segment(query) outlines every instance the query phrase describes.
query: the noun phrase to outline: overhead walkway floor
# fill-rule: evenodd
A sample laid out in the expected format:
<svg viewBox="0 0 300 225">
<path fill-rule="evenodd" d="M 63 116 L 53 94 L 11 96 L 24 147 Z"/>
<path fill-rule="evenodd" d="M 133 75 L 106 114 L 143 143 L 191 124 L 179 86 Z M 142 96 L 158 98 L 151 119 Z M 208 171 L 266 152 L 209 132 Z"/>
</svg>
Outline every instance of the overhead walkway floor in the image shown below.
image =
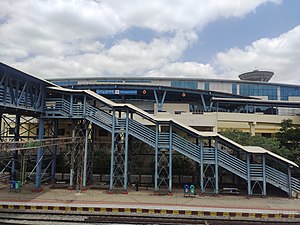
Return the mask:
<svg viewBox="0 0 300 225">
<path fill-rule="evenodd" d="M 182 189 L 174 189 L 173 196 L 164 195 L 156 196 L 151 189 L 141 188 L 138 191 L 132 190 L 127 194 L 107 194 L 106 189 L 89 189 L 84 192 L 71 191 L 64 188 L 54 188 L 50 185 L 46 186 L 43 192 L 35 193 L 31 192 L 33 186 L 29 184 L 18 192 L 11 192 L 8 185 L 1 184 L 0 199 L 0 211 L 20 209 L 29 210 L 39 210 L 50 211 L 92 213 L 124 213 L 144 215 L 163 216 L 178 216 L 201 217 L 209 219 L 253 220 L 266 221 L 282 221 L 300 223 L 300 199 L 291 199 L 276 197 L 269 197 L 265 198 L 259 197 L 250 197 L 238 195 L 229 195 L 215 196 L 209 195 L 205 196 L 185 197 Z"/>
</svg>

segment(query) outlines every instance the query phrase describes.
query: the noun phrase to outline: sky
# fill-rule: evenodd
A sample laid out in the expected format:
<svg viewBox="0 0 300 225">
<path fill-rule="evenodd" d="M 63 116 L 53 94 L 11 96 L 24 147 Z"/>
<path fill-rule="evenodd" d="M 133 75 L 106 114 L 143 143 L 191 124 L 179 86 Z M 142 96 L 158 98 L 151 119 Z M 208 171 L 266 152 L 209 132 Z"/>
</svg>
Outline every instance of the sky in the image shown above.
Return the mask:
<svg viewBox="0 0 300 225">
<path fill-rule="evenodd" d="M 44 79 L 63 78 L 118 77 L 168 77 L 191 78 L 238 79 L 239 74 L 255 70 L 269 70 L 275 73 L 270 82 L 281 83 L 300 84 L 300 0 L 294 0 L 111 0 L 0 0 L 0 61 L 25 72 Z"/>
</svg>

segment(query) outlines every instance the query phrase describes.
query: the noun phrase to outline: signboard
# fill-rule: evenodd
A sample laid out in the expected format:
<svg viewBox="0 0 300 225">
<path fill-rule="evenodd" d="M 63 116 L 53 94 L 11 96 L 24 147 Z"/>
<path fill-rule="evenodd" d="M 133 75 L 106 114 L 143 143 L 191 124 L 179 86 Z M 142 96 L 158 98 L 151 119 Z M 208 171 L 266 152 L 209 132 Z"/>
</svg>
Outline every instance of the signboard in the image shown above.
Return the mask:
<svg viewBox="0 0 300 225">
<path fill-rule="evenodd" d="M 100 90 L 96 90 L 96 93 L 100 95 L 137 95 L 137 90 L 106 90 L 98 89 Z"/>
</svg>

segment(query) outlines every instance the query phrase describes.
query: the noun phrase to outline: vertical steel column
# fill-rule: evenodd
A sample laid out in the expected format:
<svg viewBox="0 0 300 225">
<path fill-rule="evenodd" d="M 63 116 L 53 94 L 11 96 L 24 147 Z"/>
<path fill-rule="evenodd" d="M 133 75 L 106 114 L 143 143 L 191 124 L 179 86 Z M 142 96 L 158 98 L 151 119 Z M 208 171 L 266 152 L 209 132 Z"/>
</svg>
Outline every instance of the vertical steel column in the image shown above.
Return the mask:
<svg viewBox="0 0 300 225">
<path fill-rule="evenodd" d="M 292 182 L 291 171 L 291 167 L 292 166 L 288 165 L 288 191 L 289 197 L 292 197 Z"/>
<path fill-rule="evenodd" d="M 203 137 L 200 137 L 200 182 L 201 194 L 205 193 L 204 192 L 204 179 L 203 164 L 204 163 L 203 160 L 204 162 L 203 155 L 204 155 L 203 152 L 204 151 L 203 148 Z"/>
<path fill-rule="evenodd" d="M 123 189 L 126 193 L 127 189 L 128 177 L 127 178 L 128 174 L 128 140 L 129 132 L 128 134 L 129 130 L 129 111 L 127 108 L 126 113 L 126 119 L 125 136 L 125 151 L 124 149 L 125 153 L 124 166 L 124 182 Z"/>
<path fill-rule="evenodd" d="M 158 137 L 159 129 L 159 125 L 160 124 L 156 123 L 156 132 L 155 136 L 156 134 L 155 139 L 155 175 L 154 180 L 155 192 L 159 191 L 158 190 Z"/>
<path fill-rule="evenodd" d="M 262 170 L 263 176 L 263 196 L 266 196 L 266 167 L 265 156 L 263 153 L 262 158 L 262 168 L 263 172 Z"/>
<path fill-rule="evenodd" d="M 57 148 L 57 141 L 55 141 L 55 143 L 52 148 L 52 154 L 53 160 L 52 158 L 51 173 L 51 181 L 54 182 L 55 182 L 56 165 Z M 57 138 L 58 136 L 58 120 L 54 120 L 54 138 Z"/>
<path fill-rule="evenodd" d="M 169 127 L 170 131 L 169 129 L 169 191 L 171 194 L 172 190 L 172 144 L 173 146 L 172 139 L 172 122 L 170 122 Z"/>
<path fill-rule="evenodd" d="M 16 115 L 15 120 L 14 137 L 14 141 L 19 141 L 20 133 L 20 115 Z M 18 152 L 19 151 L 15 150 L 13 152 L 12 168 L 11 173 L 12 171 L 12 179 L 15 180 L 16 180 L 17 177 L 15 176 L 17 175 L 16 172 L 16 166 L 18 158 Z"/>
<path fill-rule="evenodd" d="M 248 153 L 246 153 L 247 161 L 247 179 L 248 193 L 249 197 L 252 193 L 251 192 L 251 174 L 250 165 L 251 167 L 250 160 L 250 154 Z"/>
<path fill-rule="evenodd" d="M 203 94 L 199 95 L 201 96 L 201 99 L 203 107 L 204 112 L 207 112 L 207 106 L 205 102 L 205 100 Z"/>
<path fill-rule="evenodd" d="M 162 110 L 162 107 L 164 103 L 166 95 L 166 93 L 168 92 L 164 91 L 163 96 L 161 102 L 159 102 L 159 101 L 156 90 L 153 90 L 156 103 L 157 103 L 158 111 L 159 112 L 163 111 Z"/>
<path fill-rule="evenodd" d="M 37 157 L 36 162 L 37 163 L 36 170 L 35 188 L 36 191 L 40 191 L 41 189 L 41 184 L 42 166 L 43 148 L 44 147 L 38 147 L 37 153 Z M 44 119 L 41 117 L 40 116 L 39 123 L 39 127 L 38 140 L 42 140 L 44 136 Z"/>
<path fill-rule="evenodd" d="M 93 170 L 94 164 L 94 158 L 95 146 L 94 148 L 95 144 L 95 128 L 96 126 L 93 122 L 92 126 L 91 137 L 91 157 L 92 155 L 91 164 L 91 171 L 90 178 L 89 178 L 92 184 L 94 180 L 93 177 L 94 168 Z"/>
<path fill-rule="evenodd" d="M 83 104 L 83 115 L 85 118 L 86 114 L 86 106 L 87 100 L 86 95 L 84 95 Z"/>
<path fill-rule="evenodd" d="M 70 171 L 70 183 L 69 188 L 72 189 L 73 189 L 73 184 L 74 172 L 75 156 L 76 147 L 75 142 L 75 136 L 76 132 L 75 127 L 75 123 L 73 120 L 72 125 L 72 141 L 73 145 L 71 151 L 71 163 L 70 168 L 71 166 Z"/>
<path fill-rule="evenodd" d="M 110 191 L 113 191 L 113 187 L 114 179 L 113 174 L 114 176 L 114 155 L 115 139 L 115 109 L 113 109 L 112 120 L 112 138 L 111 143 L 112 141 L 111 146 L 111 157 L 110 174 Z"/>
<path fill-rule="evenodd" d="M 87 164 L 88 148 L 88 144 L 89 126 L 87 122 L 85 124 L 85 138 L 84 153 L 84 157 L 83 178 L 83 189 L 86 189 L 87 173 Z"/>
<path fill-rule="evenodd" d="M 218 141 L 216 137 L 215 139 L 215 144 L 214 148 L 215 152 L 215 193 L 218 194 L 219 194 L 218 176 Z"/>
<path fill-rule="evenodd" d="M 70 114 L 72 117 L 73 113 L 73 99 L 74 99 L 73 95 L 70 95 Z"/>
</svg>

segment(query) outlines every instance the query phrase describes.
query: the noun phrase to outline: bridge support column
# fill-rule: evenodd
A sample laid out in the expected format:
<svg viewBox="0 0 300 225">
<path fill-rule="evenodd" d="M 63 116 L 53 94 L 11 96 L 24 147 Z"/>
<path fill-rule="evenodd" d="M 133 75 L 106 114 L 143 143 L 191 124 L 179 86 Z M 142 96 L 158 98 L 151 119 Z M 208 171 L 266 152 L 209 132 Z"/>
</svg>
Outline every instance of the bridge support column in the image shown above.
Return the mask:
<svg viewBox="0 0 300 225">
<path fill-rule="evenodd" d="M 51 182 L 55 182 L 56 165 L 57 146 L 57 143 L 55 143 L 52 148 L 52 155 L 53 159 L 52 157 L 51 173 Z M 54 120 L 53 129 L 54 133 L 53 137 L 56 138 L 58 137 L 58 120 Z"/>
<path fill-rule="evenodd" d="M 165 91 L 164 90 L 163 95 L 160 103 L 158 97 L 156 90 L 152 91 L 154 92 L 154 95 L 158 110 L 158 112 L 161 112 L 162 110 L 162 106 L 163 106 L 166 95 L 167 92 Z"/>
<path fill-rule="evenodd" d="M 154 183 L 154 191 L 157 192 L 158 190 L 158 139 L 159 129 L 159 125 L 157 122 L 156 126 L 155 147 L 155 168 Z"/>
<path fill-rule="evenodd" d="M 204 164 L 203 159 L 203 137 L 200 137 L 200 184 L 201 194 L 204 194 L 204 173 L 203 169 L 204 167 L 203 162 Z"/>
<path fill-rule="evenodd" d="M 17 168 L 16 170 L 17 165 L 18 155 L 18 151 L 16 150 L 15 149 L 13 153 L 12 168 L 11 172 L 12 174 L 12 179 L 15 180 L 17 179 Z M 20 133 L 20 115 L 16 115 L 15 119 L 14 136 L 14 141 L 19 141 Z"/>
<path fill-rule="evenodd" d="M 250 168 L 251 164 L 250 163 L 250 154 L 248 153 L 246 154 L 247 160 L 247 181 L 248 193 L 249 197 L 252 193 L 251 190 L 251 175 L 250 170 L 251 172 Z"/>
<path fill-rule="evenodd" d="M 90 165 L 91 169 L 90 177 L 89 178 L 91 183 L 95 182 L 94 181 L 93 176 L 94 157 L 95 149 L 94 145 L 95 147 L 95 126 L 96 126 L 95 124 L 91 124 L 92 128 L 91 126 L 91 147 L 90 145 L 91 149 L 91 161 Z"/>
<path fill-rule="evenodd" d="M 75 170 L 74 172 L 75 160 L 75 153 L 76 149 L 75 140 L 75 136 L 76 132 L 75 127 L 75 123 L 73 120 L 72 125 L 72 139 L 73 145 L 71 151 L 71 157 L 70 161 L 71 159 L 70 166 L 70 181 L 68 190 L 69 189 L 73 189 L 73 184 L 74 186 L 73 182 L 74 176 Z"/>
<path fill-rule="evenodd" d="M 262 165 L 263 181 L 263 196 L 266 196 L 266 164 L 265 155 L 262 155 Z"/>
<path fill-rule="evenodd" d="M 115 146 L 115 110 L 113 110 L 112 119 L 112 130 L 111 135 L 112 133 L 111 142 L 112 142 L 111 145 L 111 157 L 110 174 L 110 185 L 109 192 L 111 193 L 113 192 L 114 180 L 114 154 L 115 148 L 114 150 Z"/>
<path fill-rule="evenodd" d="M 83 190 L 86 190 L 87 178 L 87 166 L 88 150 L 88 146 L 89 130 L 88 123 L 85 123 L 85 135 L 84 150 L 84 154 L 83 171 Z"/>
<path fill-rule="evenodd" d="M 123 193 L 127 194 L 128 180 L 128 148 L 129 126 L 129 111 L 127 108 L 126 113 L 126 120 L 125 125 L 126 123 L 125 132 L 125 149 L 124 154 L 125 152 L 124 161 L 124 178 Z"/>
<path fill-rule="evenodd" d="M 173 147 L 172 138 L 172 124 L 170 121 L 169 130 L 169 193 L 172 193 L 172 145 Z"/>
<path fill-rule="evenodd" d="M 215 194 L 219 194 L 219 183 L 218 168 L 218 141 L 216 137 L 215 139 L 215 143 L 214 147 L 215 155 Z"/>
<path fill-rule="evenodd" d="M 292 197 L 292 182 L 291 171 L 291 167 L 289 164 L 287 169 L 288 171 L 288 191 L 289 197 Z"/>
<path fill-rule="evenodd" d="M 43 147 L 38 147 L 37 153 L 36 166 L 36 170 L 35 187 L 34 192 L 38 192 L 42 191 L 41 185 L 42 169 L 42 165 L 43 151 Z M 41 140 L 43 139 L 44 135 L 44 119 L 41 117 L 40 116 L 39 123 L 39 128 L 38 139 Z"/>
</svg>

